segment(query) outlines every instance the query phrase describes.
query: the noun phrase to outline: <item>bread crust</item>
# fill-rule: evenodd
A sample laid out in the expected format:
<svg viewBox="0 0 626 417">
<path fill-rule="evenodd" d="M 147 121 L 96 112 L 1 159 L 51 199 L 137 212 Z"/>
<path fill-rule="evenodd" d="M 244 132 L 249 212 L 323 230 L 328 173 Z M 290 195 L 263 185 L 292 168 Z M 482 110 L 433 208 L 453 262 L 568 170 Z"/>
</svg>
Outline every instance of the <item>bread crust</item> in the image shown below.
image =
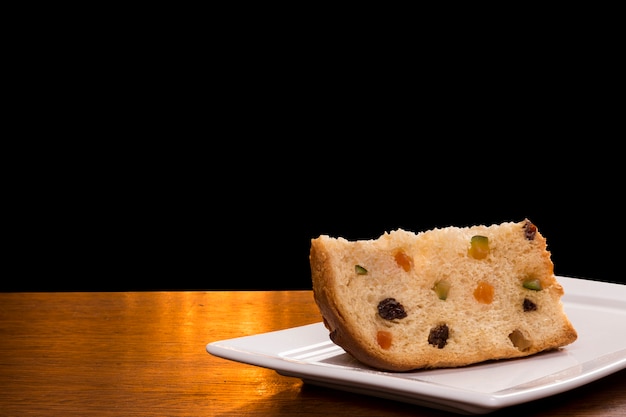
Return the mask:
<svg viewBox="0 0 626 417">
<path fill-rule="evenodd" d="M 414 233 L 399 229 L 381 235 L 378 239 L 354 241 L 322 235 L 311 240 L 310 262 L 313 293 L 331 340 L 365 365 L 388 371 L 407 371 L 424 368 L 458 367 L 485 361 L 529 356 L 542 351 L 560 348 L 576 340 L 578 334 L 565 314 L 560 299 L 564 291 L 554 275 L 552 263 L 545 239 L 528 219 L 488 226 L 480 225 L 465 228 L 451 227 Z M 385 298 L 397 299 L 406 311 L 407 318 L 384 319 L 377 311 L 378 304 Z M 474 259 L 469 253 L 471 236 L 484 235 L 489 238 L 490 252 L 484 259 Z M 447 332 L 443 348 L 429 342 L 435 328 L 444 325 Z M 449 295 L 444 301 L 438 297 L 435 288 L 443 280 L 450 286 Z M 494 293 L 492 302 L 481 302 L 479 288 L 483 284 Z M 532 278 L 541 284 L 541 290 L 524 288 L 525 282 Z M 390 348 L 381 341 L 381 334 L 392 339 Z M 402 253 L 410 264 L 402 264 L 397 253 Z M 360 276 L 356 269 L 357 264 L 368 272 Z"/>
</svg>

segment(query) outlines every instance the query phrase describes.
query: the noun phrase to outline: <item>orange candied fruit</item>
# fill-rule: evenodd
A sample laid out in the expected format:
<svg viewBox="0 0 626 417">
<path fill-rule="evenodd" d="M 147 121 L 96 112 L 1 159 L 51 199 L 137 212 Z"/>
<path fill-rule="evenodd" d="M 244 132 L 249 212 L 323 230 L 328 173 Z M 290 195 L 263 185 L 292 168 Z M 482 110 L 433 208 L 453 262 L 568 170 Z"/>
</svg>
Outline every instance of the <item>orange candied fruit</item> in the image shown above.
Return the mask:
<svg viewBox="0 0 626 417">
<path fill-rule="evenodd" d="M 475 299 L 479 302 L 484 304 L 488 304 L 492 303 L 494 295 L 494 289 L 492 285 L 486 282 L 480 281 L 473 293 Z"/>
<path fill-rule="evenodd" d="M 381 330 L 377 332 L 377 341 L 379 345 L 381 348 L 386 350 L 390 348 L 391 347 L 392 339 L 392 335 L 390 332 Z"/>
<path fill-rule="evenodd" d="M 400 250 L 396 252 L 394 256 L 397 264 L 401 267 L 406 271 L 408 272 L 412 268 L 413 262 L 412 258 L 405 253 L 404 251 Z"/>
</svg>

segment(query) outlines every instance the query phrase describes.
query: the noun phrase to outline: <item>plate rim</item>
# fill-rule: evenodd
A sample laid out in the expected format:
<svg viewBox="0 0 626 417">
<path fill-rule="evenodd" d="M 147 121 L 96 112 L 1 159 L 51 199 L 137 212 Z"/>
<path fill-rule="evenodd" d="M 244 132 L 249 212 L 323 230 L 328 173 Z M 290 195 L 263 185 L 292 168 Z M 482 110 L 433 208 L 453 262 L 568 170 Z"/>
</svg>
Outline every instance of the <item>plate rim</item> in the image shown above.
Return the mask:
<svg viewBox="0 0 626 417">
<path fill-rule="evenodd" d="M 327 370 L 332 368 L 309 362 L 302 362 L 279 356 L 280 350 L 274 355 L 248 349 L 239 349 L 232 345 L 240 341 L 262 336 L 266 337 L 276 333 L 284 334 L 296 331 L 319 330 L 323 325 L 323 321 L 300 326 L 215 341 L 206 344 L 206 349 L 209 354 L 226 359 L 274 370 L 281 375 L 298 378 L 305 382 L 358 393 L 401 401 L 463 414 L 485 414 L 503 408 L 528 402 L 558 394 L 587 384 L 626 368 L 626 344 L 623 349 L 597 357 L 574 366 L 585 366 L 589 369 L 574 378 L 567 377 L 552 383 L 533 385 L 534 380 L 493 392 L 473 391 L 448 385 L 414 379 L 407 385 L 407 378 L 399 378 L 397 373 L 359 368 L 336 368 L 338 376 L 329 378 Z M 557 280 L 564 288 L 564 294 L 561 299 L 565 307 L 570 304 L 586 304 L 599 299 L 626 311 L 626 285 L 557 275 Z M 538 379 L 547 379 L 556 374 L 567 373 L 567 368 L 552 374 L 547 374 Z M 376 376 L 363 379 L 363 372 Z M 598 288 L 603 288 L 602 294 L 598 295 Z M 450 398 L 449 393 L 454 393 L 454 398 Z M 519 388 L 527 384 L 528 388 Z M 439 392 L 445 386 L 444 393 Z"/>
</svg>

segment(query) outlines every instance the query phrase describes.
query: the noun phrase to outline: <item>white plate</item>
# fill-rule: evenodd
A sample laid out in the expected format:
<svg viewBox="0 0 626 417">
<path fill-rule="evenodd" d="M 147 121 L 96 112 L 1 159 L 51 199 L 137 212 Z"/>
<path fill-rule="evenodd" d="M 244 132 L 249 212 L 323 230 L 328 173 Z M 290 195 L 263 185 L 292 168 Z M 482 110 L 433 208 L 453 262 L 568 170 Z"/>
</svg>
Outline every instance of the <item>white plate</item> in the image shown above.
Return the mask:
<svg viewBox="0 0 626 417">
<path fill-rule="evenodd" d="M 401 373 L 377 371 L 360 364 L 329 340 L 328 331 L 319 323 L 283 330 L 208 343 L 205 348 L 211 355 L 271 369 L 282 375 L 300 378 L 307 383 L 416 404 L 463 414 L 484 414 L 506 407 L 561 393 L 599 379 L 626 367 L 626 285 L 593 281 L 566 277 L 556 277 L 565 289 L 563 299 L 565 311 L 578 333 L 578 339 L 573 343 L 557 351 L 546 352 L 524 358 L 488 362 L 461 368 L 429 370 Z"/>
</svg>

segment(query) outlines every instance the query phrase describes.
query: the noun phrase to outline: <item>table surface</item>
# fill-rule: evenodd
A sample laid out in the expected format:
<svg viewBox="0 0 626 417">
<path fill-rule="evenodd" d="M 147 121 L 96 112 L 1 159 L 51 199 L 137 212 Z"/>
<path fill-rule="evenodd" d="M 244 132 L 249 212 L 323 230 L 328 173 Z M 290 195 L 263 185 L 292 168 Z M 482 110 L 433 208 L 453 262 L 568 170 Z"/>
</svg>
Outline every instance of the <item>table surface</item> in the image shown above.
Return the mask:
<svg viewBox="0 0 626 417">
<path fill-rule="evenodd" d="M 231 361 L 208 354 L 205 347 L 209 342 L 315 323 L 322 321 L 311 291 L 156 291 L 152 292 L 22 292 L 0 293 L 0 415 L 7 416 L 264 416 L 451 416 L 455 414 L 405 403 L 304 384 L 300 379 L 280 375 L 272 370 Z M 626 369 L 591 383 L 561 394 L 494 412 L 488 416 L 626 416 Z"/>
</svg>

